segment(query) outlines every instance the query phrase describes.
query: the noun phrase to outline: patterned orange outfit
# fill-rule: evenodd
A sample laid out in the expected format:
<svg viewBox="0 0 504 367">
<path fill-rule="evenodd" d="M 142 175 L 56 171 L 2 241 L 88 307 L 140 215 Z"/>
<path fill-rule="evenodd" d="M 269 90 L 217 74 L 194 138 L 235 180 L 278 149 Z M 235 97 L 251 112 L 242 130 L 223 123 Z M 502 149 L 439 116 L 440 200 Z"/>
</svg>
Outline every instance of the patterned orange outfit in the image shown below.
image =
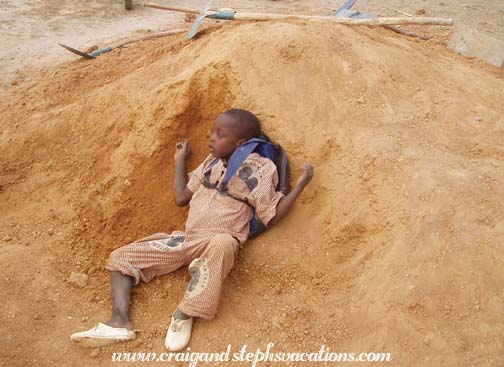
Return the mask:
<svg viewBox="0 0 504 367">
<path fill-rule="evenodd" d="M 185 314 L 209 320 L 215 318 L 223 283 L 233 266 L 238 253 L 239 245 L 246 242 L 253 213 L 251 206 L 203 185 L 204 174 L 214 159 L 210 154 L 199 167 L 191 173 L 187 186 L 193 193 L 189 206 L 189 212 L 186 224 L 185 232 L 175 231 L 170 234 L 158 233 L 139 240 L 115 250 L 111 253 L 105 268 L 110 271 L 117 271 L 135 278 L 135 285 L 141 280 L 147 283 L 157 276 L 171 272 L 188 263 L 191 279 L 183 299 L 178 307 Z M 252 152 L 228 183 L 228 192 L 234 196 L 245 200 L 254 207 L 260 220 L 266 224 L 275 216 L 277 204 L 284 195 L 275 190 L 278 182 L 278 176 L 275 164 L 270 160 Z M 220 159 L 211 169 L 210 182 L 214 183 L 223 179 L 226 168 Z"/>
</svg>

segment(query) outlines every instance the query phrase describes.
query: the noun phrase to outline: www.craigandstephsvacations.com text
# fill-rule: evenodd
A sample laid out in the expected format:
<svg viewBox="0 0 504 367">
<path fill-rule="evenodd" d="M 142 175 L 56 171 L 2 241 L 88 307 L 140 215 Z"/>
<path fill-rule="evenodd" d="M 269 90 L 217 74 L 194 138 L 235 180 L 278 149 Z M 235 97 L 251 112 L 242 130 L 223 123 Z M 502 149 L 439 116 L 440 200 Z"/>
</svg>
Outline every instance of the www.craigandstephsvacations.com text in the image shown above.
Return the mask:
<svg viewBox="0 0 504 367">
<path fill-rule="evenodd" d="M 253 367 L 262 362 L 299 362 L 301 366 L 307 363 L 336 362 L 388 362 L 392 359 L 390 353 L 376 353 L 372 352 L 352 353 L 332 352 L 327 346 L 321 345 L 319 351 L 315 352 L 287 352 L 274 350 L 275 343 L 269 343 L 264 350 L 259 349 L 251 350 L 247 349 L 247 345 L 242 345 L 237 351 L 233 351 L 232 344 L 227 345 L 226 351 L 218 352 L 167 352 L 163 353 L 147 352 L 114 352 L 111 358 L 113 362 L 187 362 L 189 367 L 196 367 L 198 363 L 213 362 L 223 362 L 246 363 Z"/>
</svg>

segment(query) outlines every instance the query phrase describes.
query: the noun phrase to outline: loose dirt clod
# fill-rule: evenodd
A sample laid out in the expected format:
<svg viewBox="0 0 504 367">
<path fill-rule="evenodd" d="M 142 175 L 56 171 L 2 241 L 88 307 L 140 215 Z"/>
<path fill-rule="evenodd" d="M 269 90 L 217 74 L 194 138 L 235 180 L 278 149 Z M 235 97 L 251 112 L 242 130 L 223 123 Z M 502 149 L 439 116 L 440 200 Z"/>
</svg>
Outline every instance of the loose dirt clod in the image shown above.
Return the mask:
<svg viewBox="0 0 504 367">
<path fill-rule="evenodd" d="M 76 288 L 84 288 L 86 285 L 88 280 L 88 276 L 86 274 L 80 273 L 72 272 L 67 281 L 70 284 Z"/>
</svg>

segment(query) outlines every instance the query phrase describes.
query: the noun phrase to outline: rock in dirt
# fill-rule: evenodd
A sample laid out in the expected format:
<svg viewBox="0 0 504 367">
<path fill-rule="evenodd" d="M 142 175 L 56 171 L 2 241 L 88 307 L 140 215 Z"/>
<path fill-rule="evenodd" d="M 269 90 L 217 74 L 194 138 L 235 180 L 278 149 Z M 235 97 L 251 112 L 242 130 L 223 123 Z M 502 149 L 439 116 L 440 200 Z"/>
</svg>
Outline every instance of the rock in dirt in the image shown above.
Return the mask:
<svg viewBox="0 0 504 367">
<path fill-rule="evenodd" d="M 84 288 L 86 285 L 88 280 L 88 276 L 85 274 L 76 272 L 72 272 L 67 280 L 67 282 L 76 288 Z"/>
<path fill-rule="evenodd" d="M 456 52 L 466 56 L 473 57 L 483 60 L 498 67 L 504 68 L 504 41 L 494 35 L 462 25 L 460 25 L 455 28 L 447 47 Z"/>
</svg>

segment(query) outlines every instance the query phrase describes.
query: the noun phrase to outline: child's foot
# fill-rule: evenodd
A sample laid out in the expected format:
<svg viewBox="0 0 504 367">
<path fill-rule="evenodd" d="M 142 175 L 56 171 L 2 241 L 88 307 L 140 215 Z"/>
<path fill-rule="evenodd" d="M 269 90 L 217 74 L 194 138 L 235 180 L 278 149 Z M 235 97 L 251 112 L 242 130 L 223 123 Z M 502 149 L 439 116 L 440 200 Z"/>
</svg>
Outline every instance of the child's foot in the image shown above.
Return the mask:
<svg viewBox="0 0 504 367">
<path fill-rule="evenodd" d="M 177 308 L 174 313 L 173 316 L 175 319 L 182 320 L 186 320 L 192 317 L 184 313 Z"/>
<path fill-rule="evenodd" d="M 192 317 L 185 319 L 178 317 L 179 313 L 177 313 L 178 309 L 172 316 L 170 325 L 167 332 L 165 339 L 165 347 L 170 351 L 179 351 L 183 349 L 188 345 L 191 335 L 193 321 Z M 186 317 L 188 315 L 182 314 Z"/>
<path fill-rule="evenodd" d="M 135 339 L 136 336 L 135 331 L 127 328 L 117 328 L 101 323 L 99 323 L 93 328 L 83 332 L 78 332 L 71 335 L 71 340 L 72 340 L 86 347 L 101 347 L 109 344 L 131 340 Z"/>
<path fill-rule="evenodd" d="M 130 321 L 126 319 L 127 320 L 123 319 L 119 320 L 112 318 L 103 323 L 114 328 L 120 328 L 133 329 L 133 327 Z"/>
</svg>

